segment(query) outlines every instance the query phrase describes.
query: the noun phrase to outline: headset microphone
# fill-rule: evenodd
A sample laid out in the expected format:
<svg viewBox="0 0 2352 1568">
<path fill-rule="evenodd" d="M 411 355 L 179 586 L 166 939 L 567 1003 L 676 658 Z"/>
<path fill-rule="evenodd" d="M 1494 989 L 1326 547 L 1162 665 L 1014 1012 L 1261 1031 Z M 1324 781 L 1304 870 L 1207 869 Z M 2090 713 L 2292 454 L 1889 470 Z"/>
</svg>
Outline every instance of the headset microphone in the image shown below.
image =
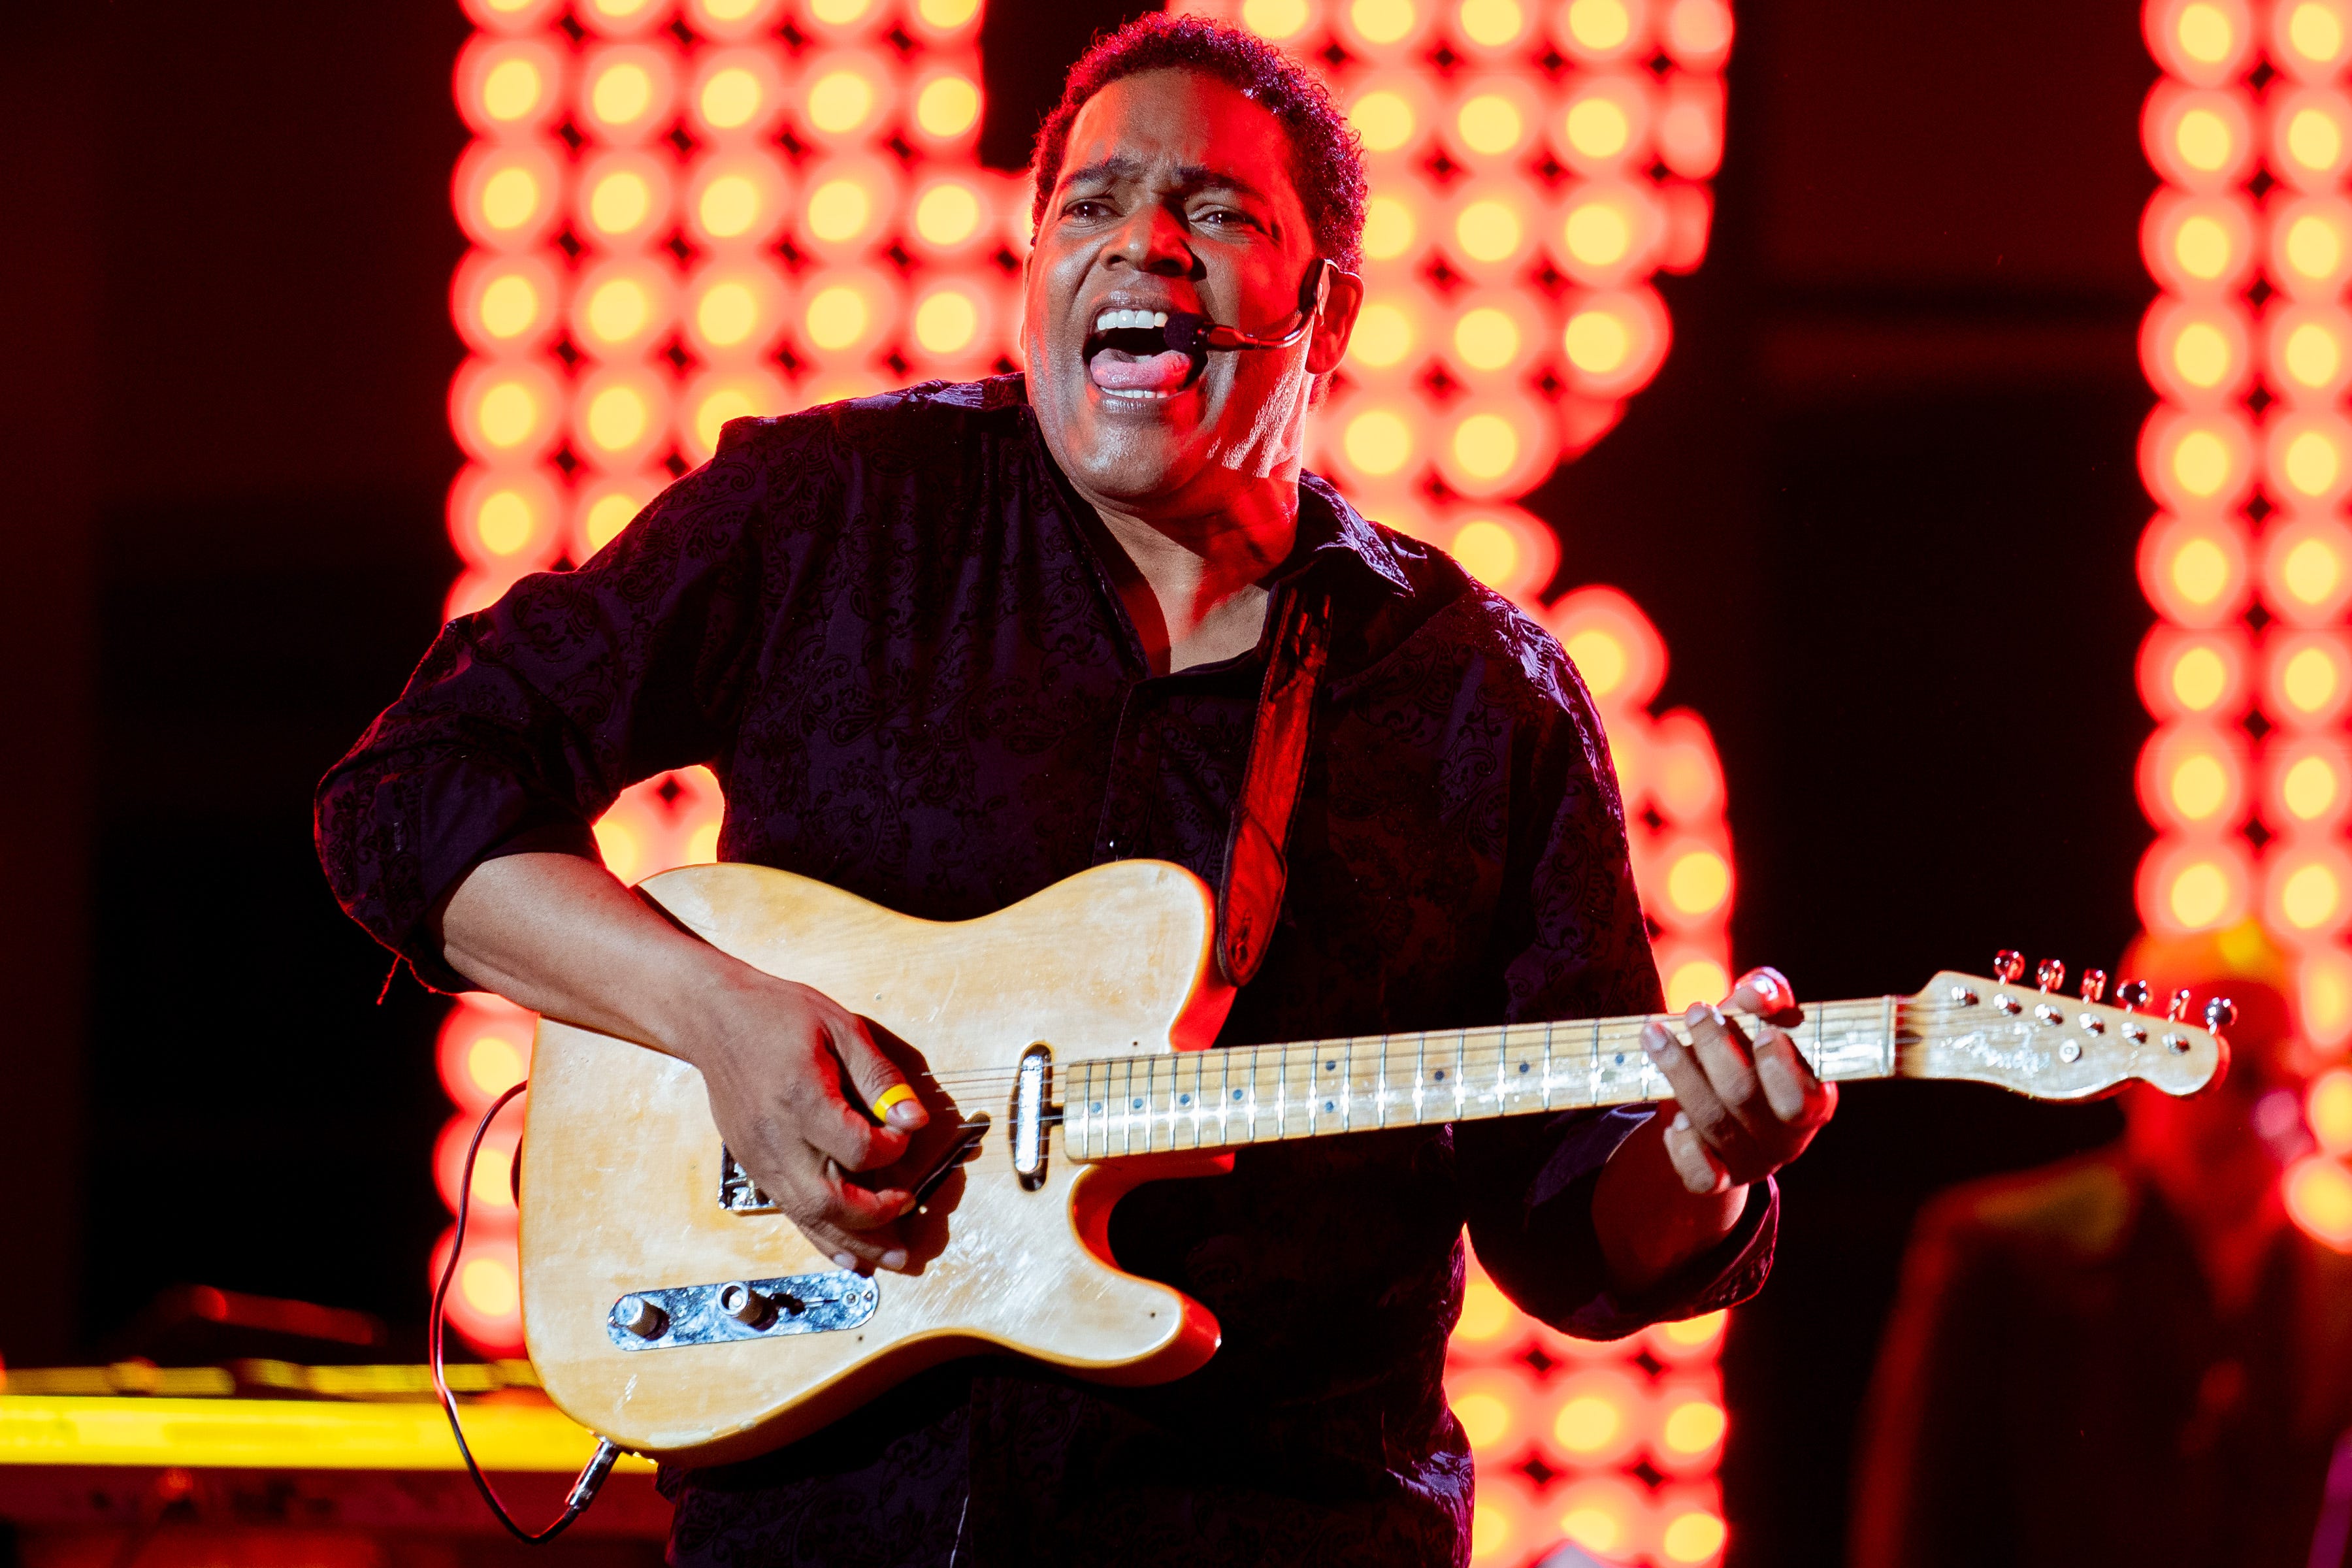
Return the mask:
<svg viewBox="0 0 2352 1568">
<path fill-rule="evenodd" d="M 1337 268 L 1330 259 L 1318 258 L 1302 279 L 1296 325 L 1280 336 L 1258 337 L 1190 311 L 1170 310 L 1164 331 L 1170 349 L 1190 355 L 1216 352 L 1288 349 L 1305 339 L 1311 330 L 1320 300 L 1321 286 L 1326 271 Z"/>
</svg>

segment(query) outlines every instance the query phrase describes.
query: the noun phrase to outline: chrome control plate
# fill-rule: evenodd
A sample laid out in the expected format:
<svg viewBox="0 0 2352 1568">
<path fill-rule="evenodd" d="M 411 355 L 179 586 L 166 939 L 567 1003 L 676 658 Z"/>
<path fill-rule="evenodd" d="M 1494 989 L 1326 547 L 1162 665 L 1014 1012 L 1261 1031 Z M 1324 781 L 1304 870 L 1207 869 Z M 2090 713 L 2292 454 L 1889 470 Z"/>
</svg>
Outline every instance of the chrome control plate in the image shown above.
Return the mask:
<svg viewBox="0 0 2352 1568">
<path fill-rule="evenodd" d="M 758 1279 L 732 1280 L 631 1292 L 616 1300 L 604 1320 L 608 1337 L 619 1350 L 638 1351 L 834 1331 L 856 1328 L 870 1320 L 878 1307 L 878 1281 L 852 1270 L 831 1271 Z M 746 1287 L 771 1308 L 761 1321 L 750 1321 L 720 1304 L 723 1293 Z M 660 1331 L 648 1336 L 630 1325 L 656 1323 Z M 641 1310 L 648 1304 L 661 1315 L 656 1320 Z"/>
</svg>

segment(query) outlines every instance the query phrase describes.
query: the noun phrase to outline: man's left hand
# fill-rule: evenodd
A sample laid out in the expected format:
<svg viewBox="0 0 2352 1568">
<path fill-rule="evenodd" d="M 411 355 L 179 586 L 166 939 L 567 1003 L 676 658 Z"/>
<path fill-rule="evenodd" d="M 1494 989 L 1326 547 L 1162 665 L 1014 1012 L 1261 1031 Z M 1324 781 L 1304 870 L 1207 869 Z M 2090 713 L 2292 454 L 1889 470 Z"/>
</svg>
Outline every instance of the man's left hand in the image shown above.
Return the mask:
<svg viewBox="0 0 2352 1568">
<path fill-rule="evenodd" d="M 1778 971 L 1760 967 L 1744 975 L 1722 1008 L 1695 1004 L 1684 1016 L 1691 1043 L 1686 1046 L 1662 1024 L 1644 1029 L 1643 1047 L 1674 1089 L 1674 1099 L 1659 1105 L 1664 1150 L 1682 1183 L 1694 1194 L 1718 1193 L 1759 1180 L 1797 1158 L 1835 1111 L 1838 1089 L 1817 1079 L 1785 1029 L 1803 1020 L 1791 986 Z M 1748 1013 L 1763 1020 L 1752 1042 L 1724 1009 Z"/>
</svg>

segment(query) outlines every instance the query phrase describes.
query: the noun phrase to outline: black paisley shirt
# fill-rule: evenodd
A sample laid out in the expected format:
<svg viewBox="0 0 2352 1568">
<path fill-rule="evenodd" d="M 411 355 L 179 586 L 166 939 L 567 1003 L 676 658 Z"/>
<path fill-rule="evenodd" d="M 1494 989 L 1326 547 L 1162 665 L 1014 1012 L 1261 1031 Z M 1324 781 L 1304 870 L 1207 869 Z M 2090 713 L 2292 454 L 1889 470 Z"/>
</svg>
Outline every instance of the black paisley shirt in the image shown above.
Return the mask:
<svg viewBox="0 0 2352 1568">
<path fill-rule="evenodd" d="M 315 816 L 320 857 L 343 906 L 434 985 L 465 989 L 425 934 L 427 908 L 478 860 L 528 847 L 595 854 L 589 825 L 627 784 L 667 769 L 708 763 L 726 788 L 721 858 L 781 866 L 935 921 L 979 916 L 1103 859 L 1158 856 L 1215 879 L 1265 656 L 1153 676 L 1015 377 L 913 390 L 727 427 L 718 452 L 580 569 L 525 578 L 498 604 L 446 627 L 401 695 L 321 784 Z M 1570 1332 L 1602 1339 L 1743 1299 L 1768 1270 L 1778 1197 L 1757 1203 L 1724 1246 L 1641 1301 L 1610 1297 L 1589 1214 L 1597 1169 L 1639 1117 L 1621 1111 L 1471 1123 L 1243 1149 L 1231 1176 L 1145 1185 L 1119 1205 L 1111 1239 L 1124 1267 L 1176 1285 L 1216 1313 L 1225 1339 L 1206 1369 L 1163 1388 L 1110 1391 L 1007 1360 L 935 1368 L 814 1437 L 751 1463 L 665 1475 L 677 1508 L 669 1560 L 680 1564 L 1457 1563 L 1466 1561 L 1472 1462 L 1442 1391 L 1446 1339 L 1461 1305 L 1465 1222 L 1486 1266 L 1521 1305 Z M 1300 544 L 1284 572 L 1322 574 L 1333 599 L 1332 645 L 1291 843 L 1289 890 L 1262 971 L 1232 1009 L 1223 1045 L 1655 1010 L 1661 1003 L 1601 722 L 1555 639 L 1434 550 L 1368 522 L 1311 475 L 1300 480 Z"/>
</svg>

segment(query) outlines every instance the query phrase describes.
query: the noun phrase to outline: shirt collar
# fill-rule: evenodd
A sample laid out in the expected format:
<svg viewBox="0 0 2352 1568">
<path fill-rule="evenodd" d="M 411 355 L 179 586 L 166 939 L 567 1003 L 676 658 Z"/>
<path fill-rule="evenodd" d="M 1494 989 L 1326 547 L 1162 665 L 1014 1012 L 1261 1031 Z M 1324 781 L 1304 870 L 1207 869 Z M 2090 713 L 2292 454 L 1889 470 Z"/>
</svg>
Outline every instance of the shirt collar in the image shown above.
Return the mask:
<svg viewBox="0 0 2352 1568">
<path fill-rule="evenodd" d="M 1300 552 L 1299 570 L 1329 554 L 1349 557 L 1399 594 L 1411 593 L 1412 584 L 1391 547 L 1376 528 L 1327 481 L 1318 476 L 1302 470 L 1299 481 L 1301 543 L 1307 547 Z"/>
</svg>

